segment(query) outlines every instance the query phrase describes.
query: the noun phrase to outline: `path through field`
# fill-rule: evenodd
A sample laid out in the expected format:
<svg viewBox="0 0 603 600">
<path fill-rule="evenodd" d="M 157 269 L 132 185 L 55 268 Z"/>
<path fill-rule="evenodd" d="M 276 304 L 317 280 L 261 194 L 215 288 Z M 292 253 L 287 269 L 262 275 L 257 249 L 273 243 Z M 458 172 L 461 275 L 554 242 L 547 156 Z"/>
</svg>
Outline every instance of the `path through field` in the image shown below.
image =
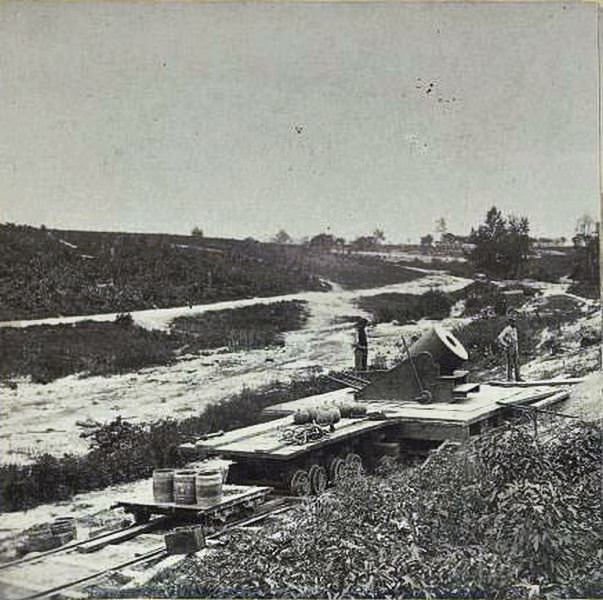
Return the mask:
<svg viewBox="0 0 603 600">
<path fill-rule="evenodd" d="M 306 300 L 311 315 L 303 330 L 287 334 L 284 347 L 233 353 L 208 352 L 201 356 L 184 356 L 175 365 L 147 368 L 134 373 L 104 377 L 69 376 L 44 385 L 22 380 L 14 390 L 2 388 L 3 401 L 0 407 L 0 419 L 3 425 L 0 435 L 0 455 L 3 462 L 26 462 L 33 452 L 47 452 L 56 455 L 66 452 L 80 453 L 86 451 L 86 441 L 79 437 L 81 430 L 75 422 L 91 419 L 103 422 L 119 415 L 140 420 L 155 420 L 162 417 L 184 418 L 198 413 L 208 403 L 218 401 L 238 392 L 245 386 L 255 388 L 276 380 L 282 381 L 317 370 L 342 369 L 351 366 L 352 324 L 342 317 L 363 314 L 354 304 L 354 298 L 388 292 L 421 294 L 431 287 L 453 292 L 469 284 L 470 280 L 439 273 L 434 273 L 409 282 L 371 289 L 323 292 L 307 292 L 276 297 L 235 301 L 202 306 L 132 312 L 135 321 L 148 327 L 165 328 L 175 316 L 199 314 L 205 311 L 293 299 Z M 394 348 L 400 329 L 384 324 L 369 332 L 373 347 L 379 344 L 379 351 Z M 69 317 L 59 321 L 71 322 L 79 317 Z M 32 322 L 19 322 L 21 327 Z"/>
</svg>

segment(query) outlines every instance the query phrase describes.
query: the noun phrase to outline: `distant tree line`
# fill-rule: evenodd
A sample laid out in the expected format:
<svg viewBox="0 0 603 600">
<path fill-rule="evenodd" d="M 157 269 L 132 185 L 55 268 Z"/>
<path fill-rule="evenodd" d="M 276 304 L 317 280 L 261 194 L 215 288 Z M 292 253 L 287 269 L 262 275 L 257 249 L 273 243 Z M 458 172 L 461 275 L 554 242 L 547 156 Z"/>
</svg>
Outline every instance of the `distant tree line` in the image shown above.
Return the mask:
<svg viewBox="0 0 603 600">
<path fill-rule="evenodd" d="M 323 252 L 342 251 L 346 249 L 358 251 L 368 251 L 376 249 L 385 242 L 385 234 L 382 229 L 376 228 L 371 235 L 360 236 L 350 241 L 346 241 L 345 238 L 326 233 L 321 233 L 309 238 L 305 238 L 301 240 L 300 245 L 308 247 L 315 252 Z M 282 228 L 271 239 L 272 243 L 284 245 L 293 243 L 294 241 L 291 235 Z"/>
</svg>

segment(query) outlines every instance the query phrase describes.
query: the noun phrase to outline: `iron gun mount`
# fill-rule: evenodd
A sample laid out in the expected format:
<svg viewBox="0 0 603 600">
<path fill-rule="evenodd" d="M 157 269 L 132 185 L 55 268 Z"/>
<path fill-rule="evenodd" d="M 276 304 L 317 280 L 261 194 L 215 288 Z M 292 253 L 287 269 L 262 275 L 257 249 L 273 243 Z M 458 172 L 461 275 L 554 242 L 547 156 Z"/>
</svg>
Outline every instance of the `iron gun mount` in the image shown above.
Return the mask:
<svg viewBox="0 0 603 600">
<path fill-rule="evenodd" d="M 393 368 L 385 370 L 363 372 L 352 385 L 356 390 L 356 398 L 366 400 L 414 400 L 422 403 L 441 402 L 448 403 L 465 398 L 469 392 L 479 390 L 479 384 L 466 383 L 468 371 L 463 369 L 468 358 L 468 353 L 461 343 L 452 333 L 437 324 L 420 337 L 410 348 L 406 347 L 406 357 Z"/>
</svg>

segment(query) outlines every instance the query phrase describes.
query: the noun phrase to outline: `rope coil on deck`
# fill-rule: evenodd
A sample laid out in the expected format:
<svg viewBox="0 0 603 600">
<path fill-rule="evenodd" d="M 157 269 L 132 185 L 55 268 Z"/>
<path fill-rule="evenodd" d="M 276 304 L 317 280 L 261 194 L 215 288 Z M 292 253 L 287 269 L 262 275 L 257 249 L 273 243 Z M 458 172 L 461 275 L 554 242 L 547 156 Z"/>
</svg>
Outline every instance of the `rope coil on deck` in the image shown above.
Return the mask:
<svg viewBox="0 0 603 600">
<path fill-rule="evenodd" d="M 309 442 L 318 440 L 323 438 L 329 436 L 329 430 L 315 423 L 307 423 L 309 424 L 296 425 L 278 428 L 279 438 L 284 444 L 299 445 L 303 445 Z"/>
</svg>

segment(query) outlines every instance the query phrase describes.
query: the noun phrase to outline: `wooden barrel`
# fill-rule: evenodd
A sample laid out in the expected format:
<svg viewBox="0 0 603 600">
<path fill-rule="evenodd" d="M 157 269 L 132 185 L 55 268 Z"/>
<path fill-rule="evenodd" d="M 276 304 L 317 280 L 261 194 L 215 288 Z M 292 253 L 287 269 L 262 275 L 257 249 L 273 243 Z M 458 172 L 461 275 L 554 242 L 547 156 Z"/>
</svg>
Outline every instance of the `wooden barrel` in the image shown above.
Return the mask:
<svg viewBox="0 0 603 600">
<path fill-rule="evenodd" d="M 221 498 L 222 494 L 223 474 L 221 469 L 215 469 L 211 470 L 206 470 L 198 472 L 196 476 L 196 490 L 197 504 L 201 506 L 208 505 L 212 505 L 218 502 Z"/>
<path fill-rule="evenodd" d="M 173 492 L 174 502 L 178 504 L 195 504 L 196 497 L 195 490 L 195 471 L 189 470 L 183 470 L 174 472 L 173 487 Z"/>
<path fill-rule="evenodd" d="M 169 503 L 174 502 L 174 469 L 158 469 L 153 471 L 153 496 L 155 501 L 161 503 Z"/>
</svg>

